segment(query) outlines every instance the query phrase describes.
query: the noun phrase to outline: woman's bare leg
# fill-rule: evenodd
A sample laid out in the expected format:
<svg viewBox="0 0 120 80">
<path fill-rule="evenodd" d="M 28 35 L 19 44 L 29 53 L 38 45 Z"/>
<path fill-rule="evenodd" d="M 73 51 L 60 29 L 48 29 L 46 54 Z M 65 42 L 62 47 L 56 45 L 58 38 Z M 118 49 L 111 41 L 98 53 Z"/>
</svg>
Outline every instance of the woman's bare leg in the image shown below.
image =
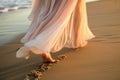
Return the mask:
<svg viewBox="0 0 120 80">
<path fill-rule="evenodd" d="M 42 56 L 43 62 L 54 62 L 56 61 L 52 58 L 50 53 L 43 53 Z"/>
</svg>

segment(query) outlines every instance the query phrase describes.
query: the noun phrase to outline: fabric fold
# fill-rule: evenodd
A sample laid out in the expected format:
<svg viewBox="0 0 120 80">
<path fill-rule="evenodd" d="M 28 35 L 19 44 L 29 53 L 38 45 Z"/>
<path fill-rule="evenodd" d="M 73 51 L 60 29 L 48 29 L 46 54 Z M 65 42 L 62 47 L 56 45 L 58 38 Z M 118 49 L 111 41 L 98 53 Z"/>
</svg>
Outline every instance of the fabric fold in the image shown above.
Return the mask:
<svg viewBox="0 0 120 80">
<path fill-rule="evenodd" d="M 30 17 L 32 21 L 30 26 L 25 35 L 21 40 L 21 41 L 24 45 L 24 46 L 29 48 L 33 53 L 38 54 L 52 52 L 56 52 L 60 50 L 64 47 L 72 48 L 83 47 L 87 45 L 88 40 L 93 38 L 95 37 L 91 31 L 88 26 L 87 17 L 86 7 L 85 2 L 84 0 L 35 0 L 35 2 L 31 13 L 29 17 Z"/>
</svg>

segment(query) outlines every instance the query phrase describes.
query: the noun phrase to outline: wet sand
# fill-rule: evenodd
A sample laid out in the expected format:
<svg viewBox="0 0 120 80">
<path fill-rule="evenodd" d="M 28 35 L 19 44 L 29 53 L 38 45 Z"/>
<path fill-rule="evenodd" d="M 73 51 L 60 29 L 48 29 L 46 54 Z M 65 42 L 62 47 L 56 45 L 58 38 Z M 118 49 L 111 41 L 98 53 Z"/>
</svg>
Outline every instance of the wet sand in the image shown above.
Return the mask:
<svg viewBox="0 0 120 80">
<path fill-rule="evenodd" d="M 95 2 L 87 3 L 88 15 L 89 25 L 92 31 L 96 36 L 96 38 L 89 41 L 88 45 L 87 46 L 83 48 L 73 49 L 69 49 L 65 48 L 55 54 L 51 54 L 55 57 L 57 55 L 63 54 L 67 56 L 67 58 L 59 62 L 51 67 L 51 69 L 45 72 L 41 80 L 120 80 L 120 29 L 120 22 L 119 24 L 120 18 L 120 1 L 118 0 L 102 0 Z M 18 47 L 19 47 L 23 44 L 20 44 L 20 39 L 24 34 L 30 22 L 25 19 L 24 19 L 29 13 L 30 10 L 23 10 L 21 11 L 25 13 L 19 16 L 14 17 L 19 21 L 17 21 L 13 19 L 11 20 L 16 23 L 12 24 L 11 23 L 13 22 L 7 22 L 6 18 L 1 20 L 5 20 L 7 24 L 2 23 L 4 22 L 0 22 L 0 28 L 1 28 L 2 25 L 2 28 L 6 28 L 6 31 L 1 32 L 3 30 L 1 29 L 0 29 L 0 76 L 0 80 L 24 80 L 25 74 L 26 74 L 32 70 L 39 64 L 41 64 L 42 60 L 41 61 L 41 56 L 37 55 L 31 54 L 31 58 L 28 60 L 22 59 L 18 59 L 15 57 L 15 53 Z M 17 16 L 18 15 L 20 14 L 20 12 L 16 12 Z M 13 17 L 13 14 L 9 14 L 9 16 Z M 16 29 L 15 25 L 16 26 L 18 27 Z M 10 24 L 11 28 L 9 26 Z"/>
</svg>

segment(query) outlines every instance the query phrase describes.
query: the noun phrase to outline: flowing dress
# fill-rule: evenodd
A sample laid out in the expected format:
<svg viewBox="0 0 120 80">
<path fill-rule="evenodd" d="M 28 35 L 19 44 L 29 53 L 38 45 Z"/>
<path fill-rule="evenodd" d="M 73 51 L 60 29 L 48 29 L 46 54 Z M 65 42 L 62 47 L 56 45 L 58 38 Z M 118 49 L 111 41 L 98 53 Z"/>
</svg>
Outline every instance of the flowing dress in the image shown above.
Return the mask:
<svg viewBox="0 0 120 80">
<path fill-rule="evenodd" d="M 71 48 L 75 48 L 82 47 L 86 46 L 88 41 L 89 40 L 95 37 L 91 31 L 88 26 L 87 18 L 86 5 L 85 0 L 33 0 L 35 1 L 30 15 L 29 18 L 31 21 L 31 23 L 27 32 L 23 38 L 22 37 L 21 41 L 27 49 L 31 50 L 33 53 L 38 54 L 54 52 L 60 51 L 63 47 Z"/>
</svg>

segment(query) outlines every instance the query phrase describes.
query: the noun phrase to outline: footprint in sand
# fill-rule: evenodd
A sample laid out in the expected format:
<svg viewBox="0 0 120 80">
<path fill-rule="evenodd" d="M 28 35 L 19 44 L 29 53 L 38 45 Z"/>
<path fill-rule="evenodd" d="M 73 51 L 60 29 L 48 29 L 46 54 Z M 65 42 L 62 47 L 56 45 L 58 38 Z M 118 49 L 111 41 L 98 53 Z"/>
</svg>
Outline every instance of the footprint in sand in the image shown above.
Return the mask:
<svg viewBox="0 0 120 80">
<path fill-rule="evenodd" d="M 62 55 L 60 55 L 56 57 L 56 61 L 53 63 L 46 62 L 41 64 L 36 67 L 34 68 L 36 69 L 34 69 L 27 74 L 25 75 L 25 79 L 23 80 L 40 80 L 42 77 L 44 72 L 50 69 L 53 65 L 58 63 L 60 61 L 66 58 L 68 56 Z"/>
</svg>

